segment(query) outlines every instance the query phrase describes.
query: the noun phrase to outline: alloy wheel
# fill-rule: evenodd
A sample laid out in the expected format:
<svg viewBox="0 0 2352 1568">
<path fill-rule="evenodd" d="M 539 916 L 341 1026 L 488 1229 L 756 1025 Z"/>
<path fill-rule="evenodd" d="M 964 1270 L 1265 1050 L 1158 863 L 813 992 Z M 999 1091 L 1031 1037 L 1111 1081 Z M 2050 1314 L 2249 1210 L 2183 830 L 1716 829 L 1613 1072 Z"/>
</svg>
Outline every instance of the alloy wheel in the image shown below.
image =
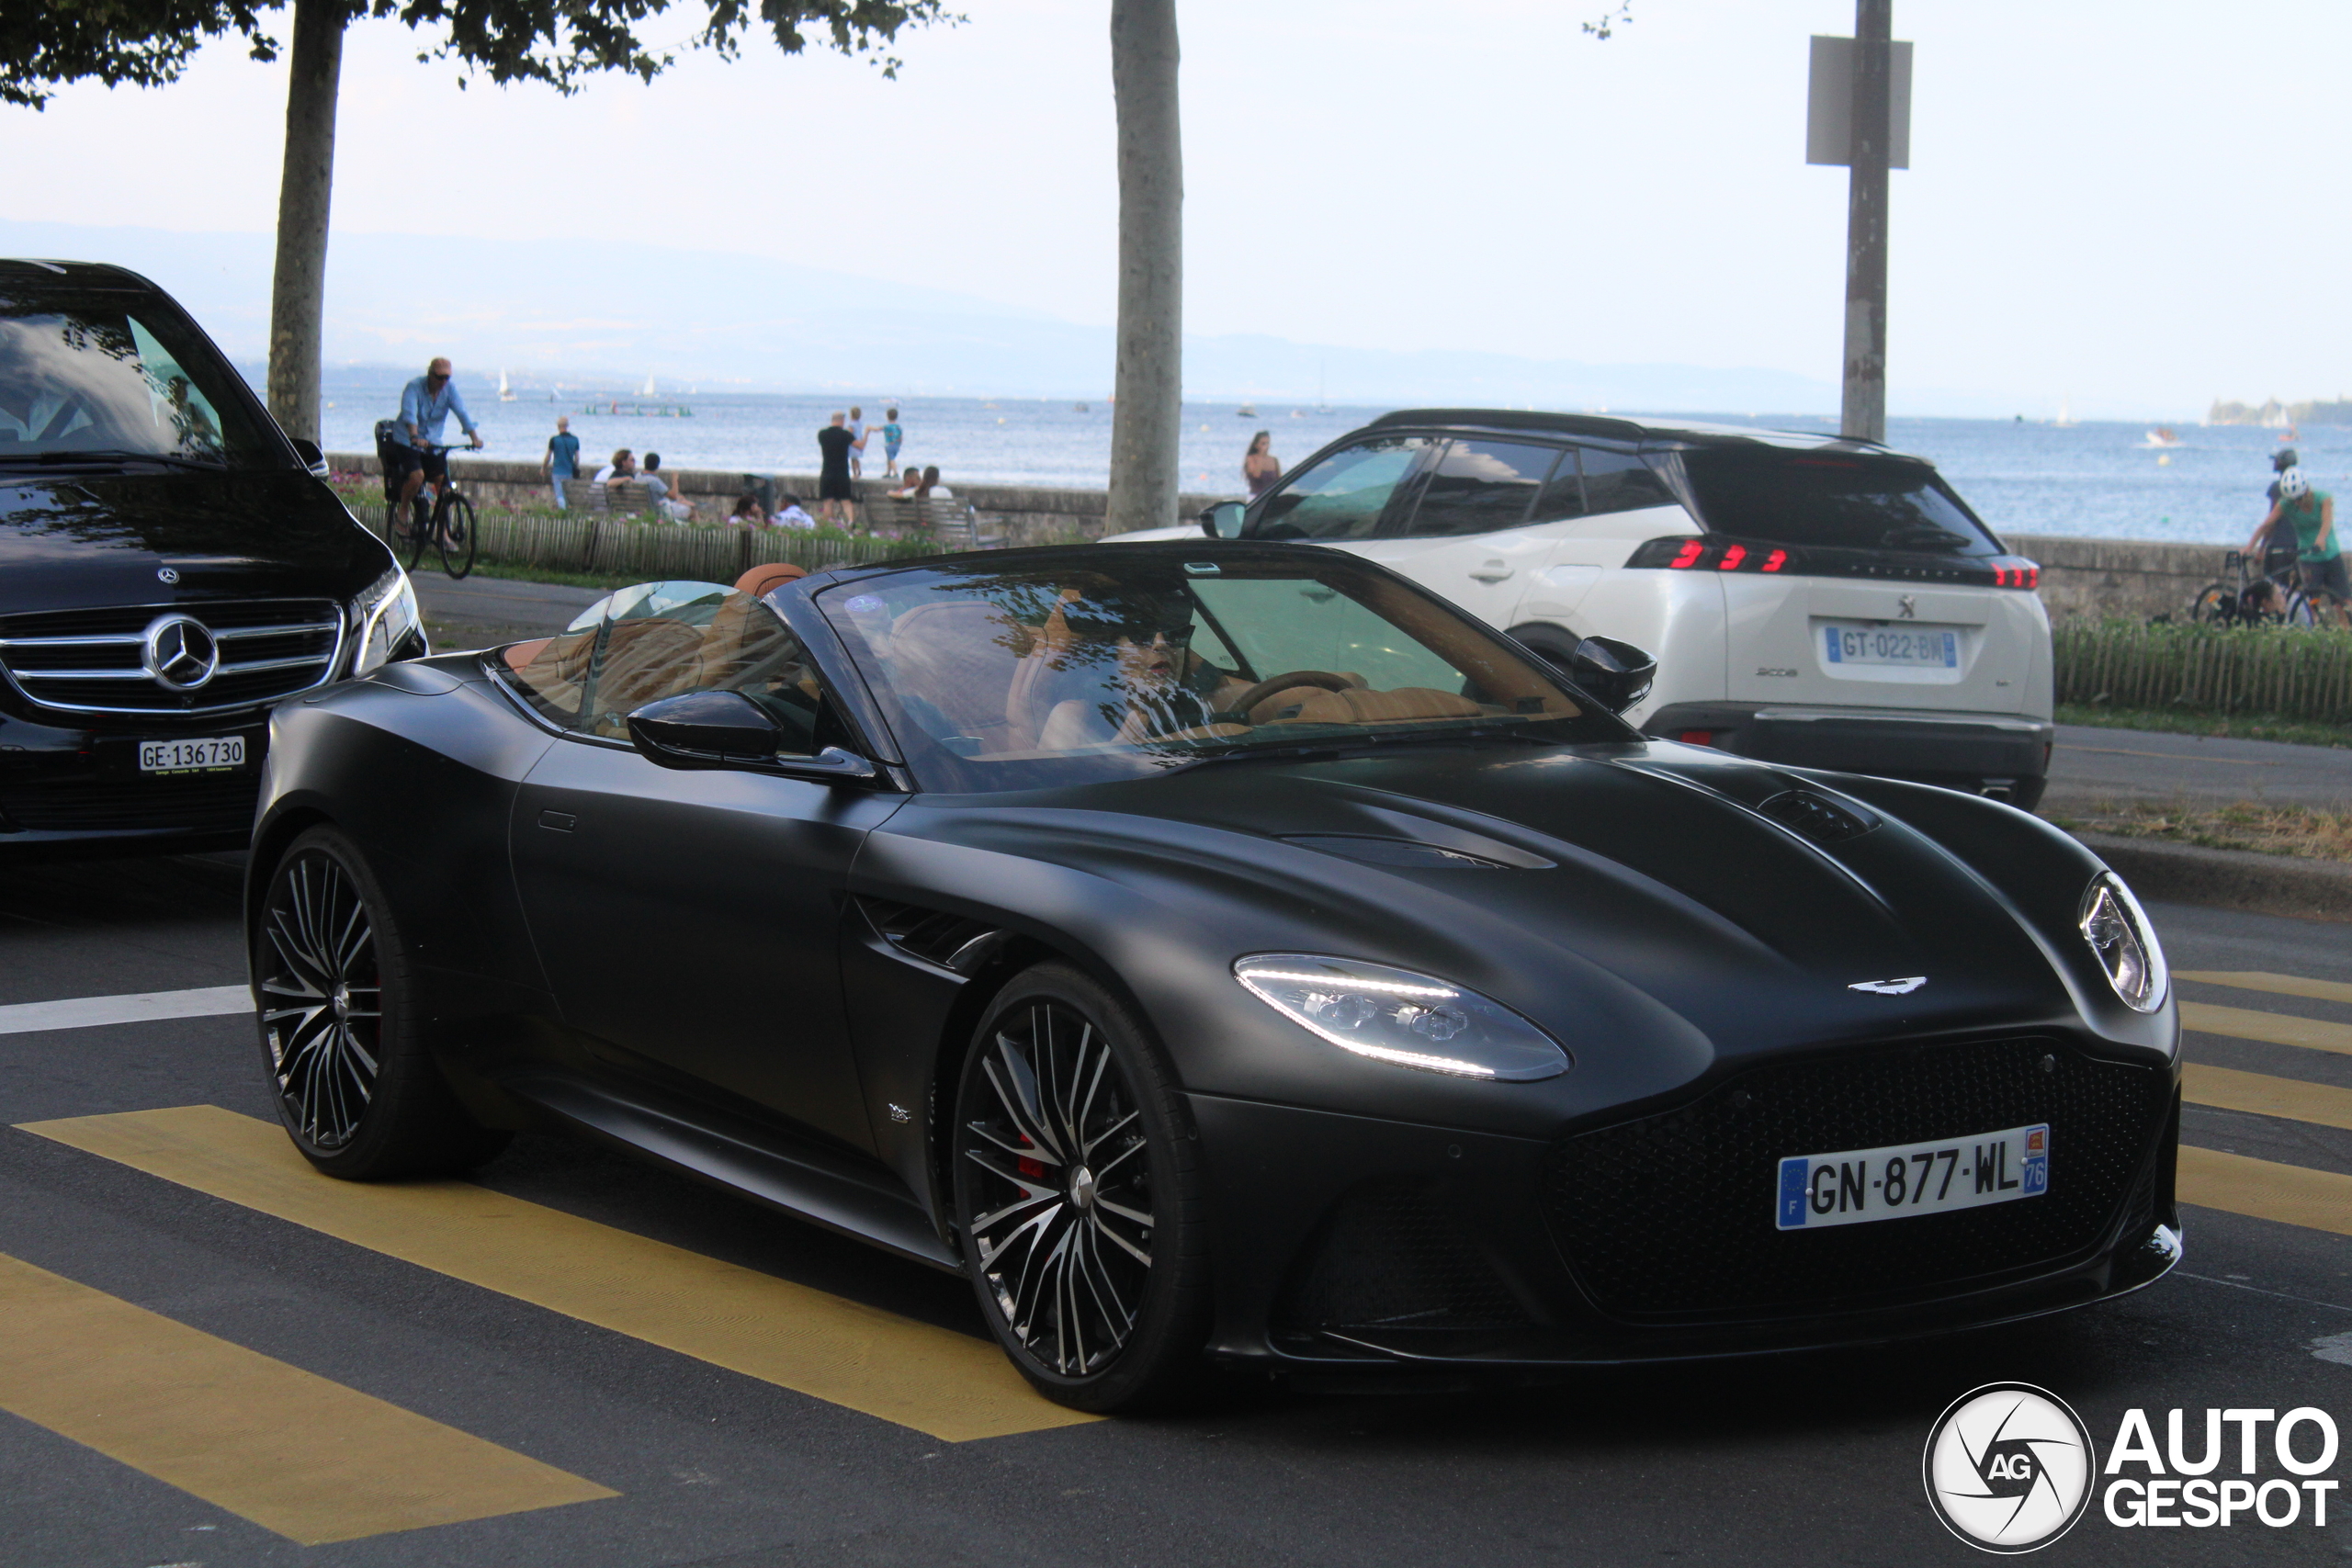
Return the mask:
<svg viewBox="0 0 2352 1568">
<path fill-rule="evenodd" d="M 321 1149 L 339 1149 L 352 1139 L 374 1093 L 382 1055 L 381 985 L 373 924 L 355 880 L 335 859 L 313 851 L 289 859 L 275 877 L 262 920 L 263 948 L 258 972 L 262 1026 L 278 1090 L 300 1136 Z"/>
<path fill-rule="evenodd" d="M 1150 1277 L 1155 1221 L 1147 1137 L 1134 1091 L 1103 1032 L 1075 1009 L 1042 998 L 1001 1019 L 974 1077 L 967 1077 L 958 1153 L 967 1165 L 969 1228 L 984 1281 L 1013 1338 L 1047 1371 L 1072 1379 L 1102 1371 L 1117 1357 L 1136 1327 Z"/>
</svg>

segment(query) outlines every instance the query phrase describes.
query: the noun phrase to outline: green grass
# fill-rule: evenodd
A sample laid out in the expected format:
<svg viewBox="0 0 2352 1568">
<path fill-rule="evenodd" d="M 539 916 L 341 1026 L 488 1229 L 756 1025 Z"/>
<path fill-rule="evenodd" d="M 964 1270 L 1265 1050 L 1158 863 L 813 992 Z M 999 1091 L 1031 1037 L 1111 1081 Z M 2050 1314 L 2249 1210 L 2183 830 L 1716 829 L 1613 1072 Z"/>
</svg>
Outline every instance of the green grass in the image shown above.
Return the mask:
<svg viewBox="0 0 2352 1568">
<path fill-rule="evenodd" d="M 2184 708 L 2127 708 L 2083 703 L 2060 703 L 2054 715 L 2059 723 L 2339 748 L 2352 748 L 2352 727 L 2328 725 L 2264 714 L 2225 714 Z"/>
<path fill-rule="evenodd" d="M 643 579 L 629 574 L 585 573 L 526 564 L 511 565 L 479 557 L 472 569 L 471 576 L 610 591 L 632 585 Z M 419 563 L 417 576 L 429 578 L 438 573 L 430 555 Z"/>
</svg>

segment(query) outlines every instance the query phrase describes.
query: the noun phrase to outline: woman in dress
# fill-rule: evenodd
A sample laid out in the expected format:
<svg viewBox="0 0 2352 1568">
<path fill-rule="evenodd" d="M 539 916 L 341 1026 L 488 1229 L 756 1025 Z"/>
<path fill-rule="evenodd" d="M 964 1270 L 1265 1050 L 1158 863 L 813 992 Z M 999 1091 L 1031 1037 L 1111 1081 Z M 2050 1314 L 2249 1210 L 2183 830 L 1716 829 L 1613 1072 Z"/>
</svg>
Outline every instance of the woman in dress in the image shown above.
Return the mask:
<svg viewBox="0 0 2352 1568">
<path fill-rule="evenodd" d="M 1270 452 L 1271 431 L 1261 430 L 1252 437 L 1243 461 L 1242 471 L 1249 487 L 1250 498 L 1254 501 L 1274 486 L 1281 477 L 1283 469 L 1280 460 Z"/>
</svg>

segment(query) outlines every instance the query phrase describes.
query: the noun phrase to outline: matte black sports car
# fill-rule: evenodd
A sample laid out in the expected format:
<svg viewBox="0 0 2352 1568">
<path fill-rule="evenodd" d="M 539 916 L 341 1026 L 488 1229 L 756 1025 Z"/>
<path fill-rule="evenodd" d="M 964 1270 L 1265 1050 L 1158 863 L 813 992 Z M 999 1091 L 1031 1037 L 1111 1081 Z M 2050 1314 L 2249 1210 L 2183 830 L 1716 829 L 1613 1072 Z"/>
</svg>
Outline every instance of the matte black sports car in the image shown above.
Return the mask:
<svg viewBox="0 0 2352 1568">
<path fill-rule="evenodd" d="M 968 554 L 898 567 L 627 589 L 548 640 L 401 663 L 278 708 L 247 904 L 262 1036 L 287 1129 L 319 1168 L 351 1179 L 466 1166 L 525 1126 L 572 1128 L 973 1280 L 985 1319 L 1024 1374 L 1056 1400 L 1110 1410 L 1164 1395 L 1204 1356 L 1342 1380 L 1410 1365 L 1517 1371 L 1887 1339 L 2050 1313 L 2140 1288 L 2176 1262 L 2177 1022 L 2158 942 L 2125 886 L 2073 840 L 2008 807 L 1930 786 L 1791 770 L 1638 736 L 1613 716 L 1645 683 L 1638 650 L 1589 644 L 1568 678 L 1385 568 L 1321 548 L 1200 542 Z"/>
</svg>

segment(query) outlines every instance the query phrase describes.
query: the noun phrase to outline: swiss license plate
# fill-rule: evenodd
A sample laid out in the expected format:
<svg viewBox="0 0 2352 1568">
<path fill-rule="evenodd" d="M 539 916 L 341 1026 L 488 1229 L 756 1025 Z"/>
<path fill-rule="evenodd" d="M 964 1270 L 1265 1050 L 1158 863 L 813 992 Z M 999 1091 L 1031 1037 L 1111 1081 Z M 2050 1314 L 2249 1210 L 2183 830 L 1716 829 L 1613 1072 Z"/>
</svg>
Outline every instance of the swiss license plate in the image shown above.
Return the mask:
<svg viewBox="0 0 2352 1568">
<path fill-rule="evenodd" d="M 138 763 L 142 773 L 177 773 L 232 771 L 243 766 L 245 760 L 245 737 L 233 737 L 141 742 Z"/>
<path fill-rule="evenodd" d="M 2051 1126 L 2042 1123 L 1960 1139 L 1782 1158 L 1779 1167 L 1775 1227 L 1785 1230 L 1849 1224 L 1960 1210 L 2046 1195 Z"/>
<path fill-rule="evenodd" d="M 1960 632 L 1951 627 L 1881 626 L 1847 623 L 1821 623 L 1825 659 L 1828 664 L 1958 670 Z"/>
</svg>

